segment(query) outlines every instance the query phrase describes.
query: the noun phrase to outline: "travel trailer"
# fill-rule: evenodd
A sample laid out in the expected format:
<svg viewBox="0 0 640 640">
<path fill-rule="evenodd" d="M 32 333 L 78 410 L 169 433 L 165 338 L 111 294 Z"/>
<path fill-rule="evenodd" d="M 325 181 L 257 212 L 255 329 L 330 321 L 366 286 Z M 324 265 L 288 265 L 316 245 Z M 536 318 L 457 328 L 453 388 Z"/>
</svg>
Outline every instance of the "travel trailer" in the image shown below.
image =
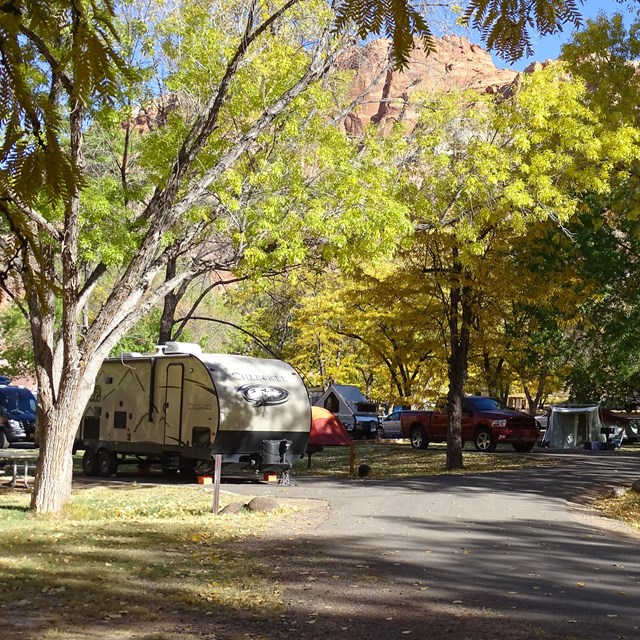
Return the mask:
<svg viewBox="0 0 640 640">
<path fill-rule="evenodd" d="M 111 476 L 121 464 L 160 465 L 164 472 L 192 474 L 198 465 L 212 467 L 214 455 L 221 454 L 223 469 L 287 472 L 294 461 L 304 456 L 311 427 L 311 411 L 306 388 L 299 374 L 283 361 L 231 355 L 205 354 L 197 344 L 170 342 L 159 347 L 156 354 L 129 353 L 105 361 L 98 375 L 94 391 L 85 411 L 77 436 L 76 449 L 84 449 L 83 470 L 86 475 Z"/>
</svg>

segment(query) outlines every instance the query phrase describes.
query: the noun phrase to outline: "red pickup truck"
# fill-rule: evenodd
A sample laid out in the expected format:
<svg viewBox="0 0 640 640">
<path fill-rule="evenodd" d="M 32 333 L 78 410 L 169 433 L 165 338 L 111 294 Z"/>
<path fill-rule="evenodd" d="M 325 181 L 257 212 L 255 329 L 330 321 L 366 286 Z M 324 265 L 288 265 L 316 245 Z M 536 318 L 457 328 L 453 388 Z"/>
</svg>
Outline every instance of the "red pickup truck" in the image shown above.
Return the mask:
<svg viewBox="0 0 640 640">
<path fill-rule="evenodd" d="M 468 396 L 463 399 L 461 433 L 463 442 L 473 442 L 477 451 L 493 452 L 498 444 L 510 444 L 518 452 L 531 452 L 540 436 L 538 428 L 534 417 L 517 411 L 506 409 L 497 399 L 481 396 Z M 443 405 L 433 411 L 402 411 L 401 428 L 402 437 L 409 439 L 412 447 L 418 449 L 426 449 L 430 442 L 446 442 L 448 429 L 448 417 L 445 406 Z"/>
</svg>

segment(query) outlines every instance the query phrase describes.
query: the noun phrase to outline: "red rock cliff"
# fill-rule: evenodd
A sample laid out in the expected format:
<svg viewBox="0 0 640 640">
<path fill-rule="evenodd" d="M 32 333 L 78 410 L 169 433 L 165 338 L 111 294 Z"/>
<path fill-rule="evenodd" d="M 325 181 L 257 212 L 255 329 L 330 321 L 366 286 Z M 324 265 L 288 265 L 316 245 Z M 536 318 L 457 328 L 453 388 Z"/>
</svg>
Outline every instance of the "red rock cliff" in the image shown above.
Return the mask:
<svg viewBox="0 0 640 640">
<path fill-rule="evenodd" d="M 454 88 L 474 89 L 482 93 L 495 92 L 510 84 L 519 73 L 508 69 L 498 69 L 493 62 L 489 53 L 481 47 L 470 43 L 465 37 L 449 36 L 436 40 L 436 50 L 427 56 L 420 44 L 413 50 L 408 67 L 403 71 L 385 70 L 388 62 L 389 39 L 379 39 L 353 51 L 341 61 L 340 67 L 356 72 L 350 92 L 354 98 L 362 93 L 383 72 L 377 84 L 368 90 L 363 102 L 345 120 L 344 127 L 350 134 L 359 135 L 367 124 L 372 121 L 379 124 L 383 131 L 399 118 L 412 122 L 411 96 L 417 92 L 428 93 L 450 90 Z"/>
</svg>

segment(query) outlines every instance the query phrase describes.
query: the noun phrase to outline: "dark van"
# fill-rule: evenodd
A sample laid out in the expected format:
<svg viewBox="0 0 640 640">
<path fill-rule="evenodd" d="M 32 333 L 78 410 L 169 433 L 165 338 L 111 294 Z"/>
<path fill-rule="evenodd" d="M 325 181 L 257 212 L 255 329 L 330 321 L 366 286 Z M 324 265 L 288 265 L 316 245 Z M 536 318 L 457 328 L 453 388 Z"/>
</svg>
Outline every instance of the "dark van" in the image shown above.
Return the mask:
<svg viewBox="0 0 640 640">
<path fill-rule="evenodd" d="M 25 387 L 0 385 L 0 448 L 6 448 L 15 442 L 35 442 L 35 421 L 36 399 L 33 393 Z"/>
</svg>

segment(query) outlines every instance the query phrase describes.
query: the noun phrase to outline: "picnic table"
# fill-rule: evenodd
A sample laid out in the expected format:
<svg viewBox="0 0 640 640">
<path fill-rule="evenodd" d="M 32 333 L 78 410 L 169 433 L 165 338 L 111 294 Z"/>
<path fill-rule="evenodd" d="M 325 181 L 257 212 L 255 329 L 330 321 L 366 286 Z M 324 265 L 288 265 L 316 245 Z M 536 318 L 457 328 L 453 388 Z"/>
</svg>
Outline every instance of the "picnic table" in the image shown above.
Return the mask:
<svg viewBox="0 0 640 640">
<path fill-rule="evenodd" d="M 24 488 L 29 488 L 28 478 L 29 474 L 29 469 L 34 469 L 39 455 L 39 451 L 32 449 L 10 449 L 0 449 L 0 463 L 4 468 L 8 467 L 12 467 L 12 478 L 10 482 L 7 486 L 12 489 L 16 487 L 19 479 L 19 469 L 22 469 Z"/>
</svg>

